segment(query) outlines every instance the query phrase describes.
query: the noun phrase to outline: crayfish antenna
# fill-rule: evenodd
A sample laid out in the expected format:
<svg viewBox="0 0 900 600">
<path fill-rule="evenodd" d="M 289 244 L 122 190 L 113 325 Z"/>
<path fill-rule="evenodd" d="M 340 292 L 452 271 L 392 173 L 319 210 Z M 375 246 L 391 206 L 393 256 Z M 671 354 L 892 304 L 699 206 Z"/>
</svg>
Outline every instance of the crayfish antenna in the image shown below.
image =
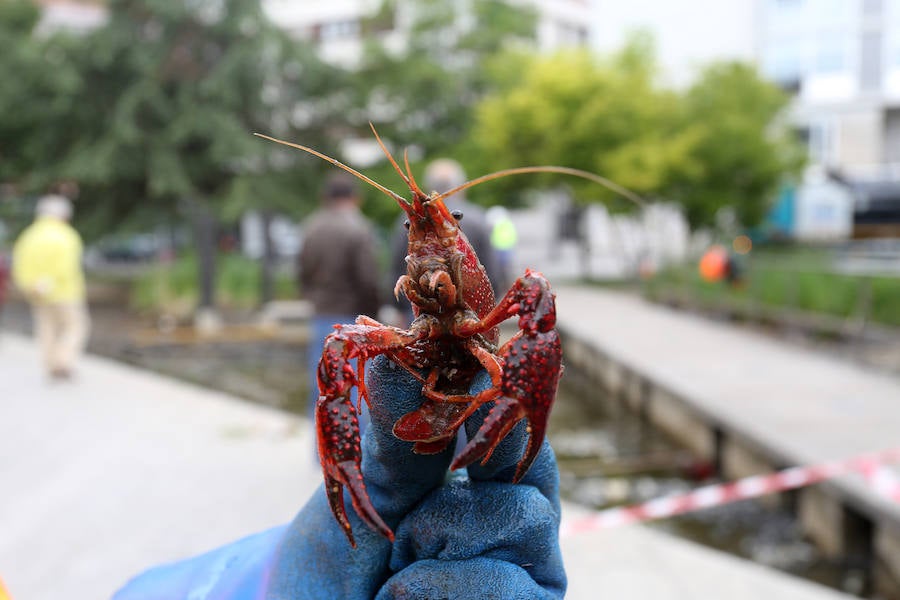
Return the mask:
<svg viewBox="0 0 900 600">
<path fill-rule="evenodd" d="M 597 183 L 613 192 L 622 196 L 641 207 L 645 207 L 646 203 L 642 197 L 622 186 L 602 176 L 586 171 L 567 167 L 551 166 L 532 166 L 506 169 L 482 176 L 460 185 L 438 196 L 442 199 L 469 188 L 485 182 L 516 174 L 544 172 L 565 174 L 588 180 Z"/>
<path fill-rule="evenodd" d="M 415 192 L 417 188 L 410 172 L 408 177 L 403 171 L 386 146 L 376 130 L 373 123 L 369 122 L 370 127 L 375 137 L 377 142 L 393 167 L 410 189 Z M 409 172 L 409 167 L 407 161 L 407 172 Z M 403 201 L 407 204 L 409 202 Z"/>
<path fill-rule="evenodd" d="M 313 155 L 322 159 L 347 172 L 384 193 L 402 204 L 409 205 L 408 201 L 399 195 L 352 168 L 333 158 L 306 146 L 278 139 L 259 133 L 254 133 L 255 136 L 280 144 L 298 149 Z"/>
<path fill-rule="evenodd" d="M 404 162 L 408 177 L 407 181 L 411 191 L 419 198 L 427 198 L 427 196 L 420 188 L 415 180 L 411 170 L 408 158 L 408 151 L 404 149 Z"/>
</svg>

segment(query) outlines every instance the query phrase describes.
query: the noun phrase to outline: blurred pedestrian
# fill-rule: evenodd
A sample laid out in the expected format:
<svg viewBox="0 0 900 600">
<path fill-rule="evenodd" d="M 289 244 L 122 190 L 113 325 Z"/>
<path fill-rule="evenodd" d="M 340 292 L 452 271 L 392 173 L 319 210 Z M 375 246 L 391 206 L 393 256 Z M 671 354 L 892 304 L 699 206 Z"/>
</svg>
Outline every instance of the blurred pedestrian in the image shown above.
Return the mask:
<svg viewBox="0 0 900 600">
<path fill-rule="evenodd" d="M 89 325 L 82 260 L 83 245 L 80 236 L 69 223 L 73 210 L 69 199 L 60 195 L 48 195 L 41 198 L 37 204 L 35 221 L 18 237 L 13 249 L 13 279 L 31 305 L 36 334 L 48 374 L 55 379 L 66 379 L 72 376 L 75 365 L 86 344 L 89 330 Z"/>
<path fill-rule="evenodd" d="M 727 274 L 729 257 L 727 251 L 722 245 L 716 244 L 709 248 L 702 256 L 698 265 L 698 269 L 701 276 L 706 282 L 718 282 L 724 280 Z"/>
<path fill-rule="evenodd" d="M 449 210 L 460 215 L 460 227 L 486 270 L 495 294 L 506 292 L 502 288 L 502 273 L 497 261 L 496 254 L 491 244 L 491 229 L 483 209 L 467 201 L 464 192 L 459 192 L 443 200 Z M 433 192 L 444 193 L 466 182 L 466 175 L 461 165 L 454 160 L 443 158 L 431 162 L 426 168 L 424 176 L 424 193 Z M 391 236 L 391 257 L 388 288 L 392 290 L 398 279 L 407 272 L 406 261 L 408 240 L 404 214 L 396 221 Z M 412 310 L 408 301 L 401 299 L 399 305 L 394 305 L 404 315 L 396 324 L 405 327 L 412 321 Z"/>
<path fill-rule="evenodd" d="M 503 293 L 510 287 L 512 280 L 513 259 L 515 247 L 517 243 L 517 231 L 515 225 L 509 215 L 509 211 L 504 206 L 494 206 L 487 210 L 488 223 L 491 227 L 491 244 L 496 254 L 498 268 L 500 272 L 499 287 L 494 289 L 499 293 Z"/>
<path fill-rule="evenodd" d="M 325 337 L 332 332 L 335 323 L 353 323 L 358 315 L 378 316 L 380 275 L 376 257 L 376 238 L 371 224 L 360 211 L 361 199 L 355 179 L 342 173 L 331 176 L 327 181 L 322 194 L 320 209 L 308 218 L 304 226 L 303 244 L 298 259 L 298 277 L 302 296 L 312 302 L 314 311 L 309 348 L 310 404 L 309 411 L 312 416 L 319 395 L 316 376 L 318 363 L 323 351 Z"/>
<path fill-rule="evenodd" d="M 3 308 L 6 299 L 6 295 L 9 278 L 9 266 L 5 254 L 0 251 L 0 316 L 2 316 Z"/>
</svg>

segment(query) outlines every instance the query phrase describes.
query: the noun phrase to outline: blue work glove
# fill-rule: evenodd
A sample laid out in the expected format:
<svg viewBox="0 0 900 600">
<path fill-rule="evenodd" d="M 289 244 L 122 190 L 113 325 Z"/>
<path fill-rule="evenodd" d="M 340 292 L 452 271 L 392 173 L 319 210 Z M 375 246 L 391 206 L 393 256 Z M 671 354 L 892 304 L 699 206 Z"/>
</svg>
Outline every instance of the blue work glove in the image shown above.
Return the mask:
<svg viewBox="0 0 900 600">
<path fill-rule="evenodd" d="M 546 443 L 532 467 L 519 484 L 509 484 L 527 441 L 524 421 L 499 446 L 486 466 L 470 465 L 467 476 L 446 478 L 454 447 L 434 455 L 414 455 L 411 443 L 400 441 L 391 432 L 396 420 L 422 403 L 422 384 L 388 359 L 381 356 L 374 361 L 367 380 L 372 401 L 370 429 L 364 439 L 362 469 L 373 506 L 397 535 L 393 548 L 388 540 L 364 524 L 350 508 L 349 494 L 344 497 L 358 548 L 353 550 L 329 509 L 324 491 L 316 494 L 289 527 L 273 571 L 268 598 L 283 600 L 303 599 L 474 598 L 562 598 L 567 585 L 557 538 L 560 515 L 557 469 L 550 445 Z M 470 438 L 487 415 L 487 406 L 466 422 Z M 491 382 L 485 373 L 477 379 L 472 391 L 483 389 Z"/>
<path fill-rule="evenodd" d="M 331 513 L 324 490 L 317 491 L 287 529 L 270 530 L 200 557 L 151 571 L 134 582 L 125 592 L 143 582 L 149 593 L 116 596 L 116 600 L 174 599 L 247 600 L 438 598 L 480 598 L 525 599 L 562 598 L 567 584 L 557 537 L 560 515 L 557 465 L 547 442 L 529 471 L 518 484 L 509 484 L 528 437 L 521 422 L 498 447 L 487 465 L 471 465 L 465 474 L 446 474 L 453 455 L 453 446 L 436 455 L 414 455 L 411 443 L 399 441 L 391 432 L 395 420 L 422 404 L 421 383 L 383 356 L 374 360 L 367 381 L 372 402 L 371 425 L 363 441 L 363 471 L 368 492 L 376 510 L 397 536 L 394 544 L 364 524 L 352 509 L 349 496 L 345 490 L 345 503 L 358 547 L 351 548 L 344 533 Z M 484 407 L 466 423 L 467 434 L 474 435 L 490 408 Z M 153 584 L 177 580 L 179 586 L 167 594 Z M 489 378 L 483 373 L 473 385 L 473 392 L 489 386 Z M 204 593 L 195 595 L 201 585 Z"/>
</svg>

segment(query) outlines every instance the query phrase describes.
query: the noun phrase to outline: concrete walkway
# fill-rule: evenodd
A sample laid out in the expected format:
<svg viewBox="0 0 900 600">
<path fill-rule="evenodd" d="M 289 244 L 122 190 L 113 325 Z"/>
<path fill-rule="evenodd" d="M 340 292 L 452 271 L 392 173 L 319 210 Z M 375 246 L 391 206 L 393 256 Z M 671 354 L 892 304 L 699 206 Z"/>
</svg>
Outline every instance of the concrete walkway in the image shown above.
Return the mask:
<svg viewBox="0 0 900 600">
<path fill-rule="evenodd" d="M 784 465 L 806 465 L 900 446 L 900 380 L 826 355 L 808 351 L 760 334 L 652 304 L 626 294 L 593 288 L 561 287 L 556 289 L 560 327 L 571 335 L 592 345 L 663 389 L 671 390 L 711 423 L 729 432 L 736 432 Z M 900 505 L 876 494 L 855 475 L 838 479 L 835 484 L 856 498 L 861 509 L 900 524 Z"/>
<path fill-rule="evenodd" d="M 311 457 L 311 427 L 302 419 L 97 358 L 87 357 L 77 381 L 64 385 L 48 383 L 39 371 L 35 347 L 21 338 L 5 334 L 0 337 L 0 572 L 15 600 L 94 600 L 107 598 L 133 574 L 153 564 L 194 554 L 290 519 L 318 485 L 320 476 Z M 638 526 L 576 536 L 563 541 L 572 598 L 683 600 L 726 598 L 733 600 L 836 600 L 849 597 Z M 569 505 L 563 510 L 567 519 L 578 515 L 579 510 Z"/>
</svg>

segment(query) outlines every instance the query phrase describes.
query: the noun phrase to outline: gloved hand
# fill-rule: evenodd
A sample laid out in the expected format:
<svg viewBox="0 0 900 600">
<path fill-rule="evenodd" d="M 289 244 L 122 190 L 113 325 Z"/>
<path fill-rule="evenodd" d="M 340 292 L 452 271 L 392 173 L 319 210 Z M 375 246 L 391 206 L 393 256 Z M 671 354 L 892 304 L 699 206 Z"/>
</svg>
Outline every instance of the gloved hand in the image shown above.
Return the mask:
<svg viewBox="0 0 900 600">
<path fill-rule="evenodd" d="M 519 423 L 493 454 L 486 466 L 471 465 L 466 476 L 453 476 L 446 482 L 454 445 L 436 455 L 414 455 L 410 443 L 400 441 L 390 432 L 397 418 L 421 405 L 421 383 L 383 356 L 374 360 L 367 381 L 372 400 L 371 423 L 363 442 L 362 470 L 373 506 L 396 534 L 395 545 L 366 526 L 350 508 L 349 494 L 344 496 L 358 548 L 352 549 L 330 511 L 324 493 L 317 493 L 291 524 L 280 549 L 269 587 L 269 598 L 287 599 L 490 598 L 562 598 L 567 585 L 557 538 L 560 512 L 557 469 L 550 445 L 546 443 L 532 467 L 519 484 L 509 484 L 526 443 L 525 423 Z M 489 409 L 485 406 L 466 423 L 467 433 L 474 435 Z M 472 392 L 484 389 L 491 382 L 485 373 L 474 383 Z"/>
<path fill-rule="evenodd" d="M 214 600 L 281 600 L 431 598 L 547 599 L 564 597 L 566 582 L 558 540 L 560 513 L 557 466 L 550 446 L 546 442 L 530 470 L 518 484 L 509 484 L 526 443 L 525 423 L 519 423 L 498 447 L 485 467 L 477 464 L 447 477 L 454 446 L 436 455 L 415 455 L 409 443 L 400 441 L 390 432 L 396 419 L 421 404 L 421 383 L 383 356 L 374 360 L 367 380 L 372 403 L 371 424 L 363 441 L 363 472 L 372 504 L 397 537 L 394 544 L 365 525 L 351 508 L 349 496 L 345 491 L 345 501 L 358 547 L 353 550 L 331 512 L 324 491 L 318 490 L 290 525 L 252 536 L 203 556 L 153 570 L 139 577 L 115 598 L 119 600 L 174 600 L 184 598 Z M 466 423 L 467 434 L 474 435 L 489 410 L 485 406 Z M 489 378 L 483 373 L 473 385 L 473 393 L 490 385 Z"/>
</svg>

